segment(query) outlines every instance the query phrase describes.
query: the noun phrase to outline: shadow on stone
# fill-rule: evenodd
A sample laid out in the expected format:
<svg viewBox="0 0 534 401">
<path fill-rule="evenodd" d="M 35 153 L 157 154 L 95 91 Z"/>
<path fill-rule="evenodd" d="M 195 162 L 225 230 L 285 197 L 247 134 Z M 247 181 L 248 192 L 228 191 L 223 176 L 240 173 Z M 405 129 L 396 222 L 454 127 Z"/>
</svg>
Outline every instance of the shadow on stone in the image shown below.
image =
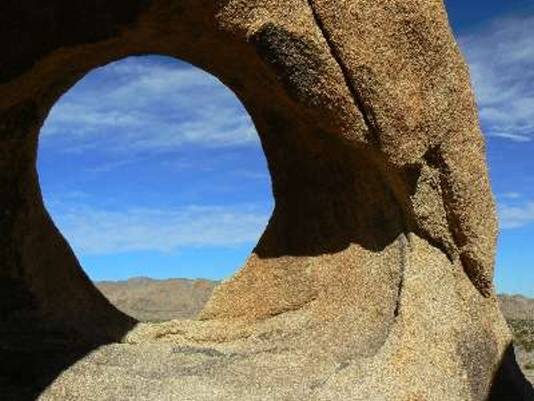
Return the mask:
<svg viewBox="0 0 534 401">
<path fill-rule="evenodd" d="M 62 322 L 55 322 L 38 315 L 36 300 L 20 281 L 11 279 L 1 279 L 0 284 L 0 401 L 34 401 L 59 375 L 93 350 L 103 345 L 118 341 L 137 324 L 135 320 L 114 308 L 110 308 L 108 316 L 94 316 L 94 320 L 86 322 L 90 325 L 99 326 L 91 329 L 92 333 L 100 332 L 100 336 L 95 335 L 89 340 L 81 328 L 77 330 L 68 327 Z"/>
<path fill-rule="evenodd" d="M 17 323 L 9 320 L 0 321 L 0 401 L 31 401 L 37 399 L 42 392 L 63 372 L 94 350 L 103 345 L 111 343 L 113 339 L 101 339 L 93 343 L 81 342 L 77 339 L 79 335 L 74 332 L 67 332 L 62 328 L 54 328 L 50 324 L 37 321 L 27 321 Z M 122 328 L 125 334 L 132 326 Z"/>
<path fill-rule="evenodd" d="M 44 389 L 58 377 L 60 373 L 68 368 L 88 353 L 91 349 L 75 349 L 51 348 L 36 349 L 18 350 L 0 349 L 0 358 L 2 362 L 0 365 L 0 390 L 2 394 L 2 400 L 9 401 L 31 401 L 37 399 Z"/>
<path fill-rule="evenodd" d="M 534 389 L 522 373 L 516 360 L 512 343 L 508 347 L 493 381 L 489 397 L 487 401 L 534 401 Z"/>
</svg>

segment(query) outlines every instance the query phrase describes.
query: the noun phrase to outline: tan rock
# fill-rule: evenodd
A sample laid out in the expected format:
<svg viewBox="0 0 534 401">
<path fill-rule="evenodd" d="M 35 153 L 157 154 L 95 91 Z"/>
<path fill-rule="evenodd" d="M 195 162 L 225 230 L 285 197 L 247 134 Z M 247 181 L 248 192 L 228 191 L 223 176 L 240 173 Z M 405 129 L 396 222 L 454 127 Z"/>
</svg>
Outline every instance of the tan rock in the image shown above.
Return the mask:
<svg viewBox="0 0 534 401">
<path fill-rule="evenodd" d="M 510 352 L 510 333 L 499 311 L 492 283 L 496 232 L 495 210 L 486 170 L 484 148 L 467 69 L 451 34 L 442 2 L 438 0 L 245 0 L 141 0 L 49 1 L 45 6 L 29 0 L 4 5 L 0 17 L 3 58 L 0 63 L 0 308 L 2 342 L 0 384 L 13 399 L 78 400 L 154 399 L 213 400 L 469 400 L 532 400 L 532 392 L 520 374 Z M 269 164 L 276 206 L 266 231 L 242 271 L 218 287 L 198 320 L 132 327 L 136 323 L 112 307 L 91 284 L 43 206 L 35 166 L 38 131 L 54 102 L 90 69 L 124 57 L 151 52 L 183 59 L 215 75 L 238 95 L 255 122 Z M 92 344 L 93 353 L 82 359 L 86 347 L 66 352 L 73 345 Z M 31 384 L 22 386 L 14 377 Z"/>
</svg>

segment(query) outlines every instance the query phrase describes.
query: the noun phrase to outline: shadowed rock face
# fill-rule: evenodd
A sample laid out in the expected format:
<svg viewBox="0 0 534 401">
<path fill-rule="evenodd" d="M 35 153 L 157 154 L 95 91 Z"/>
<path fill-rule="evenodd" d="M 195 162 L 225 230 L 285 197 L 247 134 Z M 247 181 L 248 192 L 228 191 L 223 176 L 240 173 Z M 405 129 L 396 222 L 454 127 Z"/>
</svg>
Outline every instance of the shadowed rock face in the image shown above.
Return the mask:
<svg viewBox="0 0 534 401">
<path fill-rule="evenodd" d="M 0 340 L 14 362 L 16 350 L 40 347 L 58 355 L 67 346 L 81 349 L 120 340 L 136 323 L 112 307 L 87 279 L 71 249 L 55 227 L 43 205 L 35 165 L 39 130 L 53 103 L 89 70 L 124 57 L 150 53 L 179 57 L 215 75 L 241 98 L 259 132 L 272 177 L 275 209 L 265 233 L 241 272 L 217 288 L 198 321 L 180 328 L 137 328 L 128 335 L 131 341 L 144 344 L 170 336 L 182 349 L 211 340 L 222 356 L 228 347 L 242 347 L 247 372 L 240 385 L 255 383 L 257 393 L 247 393 L 248 399 L 283 399 L 434 400 L 522 400 L 530 397 L 508 352 L 510 334 L 499 311 L 492 283 L 496 232 L 495 210 L 486 171 L 484 147 L 467 69 L 451 34 L 441 0 L 336 1 L 332 0 L 257 0 L 47 1 L 22 0 L 3 2 L 0 8 L 1 43 L 0 82 Z M 212 385 L 228 400 L 243 396 L 224 374 L 229 364 L 215 364 L 210 368 Z M 261 344 L 283 344 L 284 358 L 269 353 L 260 362 L 250 356 Z M 185 376 L 184 387 L 194 389 L 204 383 Z M 49 380 L 75 358 L 71 357 L 63 364 L 54 365 Z M 212 399 L 200 392 L 192 390 L 198 399 Z M 303 381 L 297 387 L 283 377 Z M 261 366 L 270 373 L 256 378 Z M 9 378 L 0 381 L 14 388 Z"/>
</svg>

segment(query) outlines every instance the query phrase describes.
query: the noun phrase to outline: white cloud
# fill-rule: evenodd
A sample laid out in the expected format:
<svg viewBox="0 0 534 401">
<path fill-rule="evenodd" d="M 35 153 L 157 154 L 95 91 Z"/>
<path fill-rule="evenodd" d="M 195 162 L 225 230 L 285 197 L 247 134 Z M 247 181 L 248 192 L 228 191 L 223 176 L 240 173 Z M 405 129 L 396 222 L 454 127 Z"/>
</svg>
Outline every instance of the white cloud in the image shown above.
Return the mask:
<svg viewBox="0 0 534 401">
<path fill-rule="evenodd" d="M 255 171 L 242 169 L 238 169 L 233 171 L 232 172 L 232 173 L 238 176 L 249 179 L 258 180 L 264 180 L 262 181 L 270 180 L 270 175 L 268 171 Z"/>
<path fill-rule="evenodd" d="M 506 229 L 510 229 L 523 227 L 532 223 L 534 223 L 534 202 L 532 201 L 524 204 L 520 206 L 512 206 L 504 204 L 499 209 L 499 215 L 501 228 Z"/>
<path fill-rule="evenodd" d="M 168 252 L 186 247 L 217 246 L 229 247 L 257 241 L 269 218 L 269 213 L 259 207 L 250 205 L 216 206 L 201 206 L 193 205 L 172 209 L 135 208 L 119 211 L 103 209 L 87 205 L 67 206 L 50 203 L 53 213 L 57 217 L 56 223 L 78 253 L 84 255 L 107 254 L 132 251 L 153 251 Z"/>
<path fill-rule="evenodd" d="M 160 59 L 129 58 L 96 70 L 63 96 L 53 108 L 42 130 L 42 143 L 61 140 L 63 150 L 80 151 L 96 148 L 108 151 L 134 151 L 139 150 L 160 151 L 171 150 L 186 144 L 195 144 L 205 146 L 232 146 L 258 142 L 258 136 L 249 116 L 233 93 L 214 77 L 194 67 L 165 63 Z"/>
<path fill-rule="evenodd" d="M 499 137 L 521 142 L 529 141 L 534 139 L 534 42 L 532 34 L 534 30 L 534 16 L 527 17 L 518 16 L 499 20 L 476 32 L 460 38 L 460 43 L 468 60 L 480 110 L 480 116 L 487 135 Z"/>
<path fill-rule="evenodd" d="M 517 192 L 507 192 L 499 195 L 500 198 L 507 199 L 517 199 L 521 198 L 521 194 Z"/>
</svg>

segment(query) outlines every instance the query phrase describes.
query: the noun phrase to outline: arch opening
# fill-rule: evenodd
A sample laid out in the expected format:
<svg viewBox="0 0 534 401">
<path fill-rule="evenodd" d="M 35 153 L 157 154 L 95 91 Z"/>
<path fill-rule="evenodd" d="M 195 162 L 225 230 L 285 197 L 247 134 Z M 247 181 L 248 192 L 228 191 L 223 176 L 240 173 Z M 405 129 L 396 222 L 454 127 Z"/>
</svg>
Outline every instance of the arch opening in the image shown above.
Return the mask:
<svg viewBox="0 0 534 401">
<path fill-rule="evenodd" d="M 307 304 L 316 297 L 321 287 L 328 287 L 332 277 L 318 287 L 319 280 L 311 275 L 302 275 L 314 258 L 333 254 L 332 270 L 345 259 L 344 252 L 351 254 L 353 245 L 376 254 L 390 246 L 411 229 L 406 223 L 405 198 L 408 190 L 404 184 L 406 171 L 392 164 L 380 153 L 366 146 L 361 119 L 355 115 L 348 90 L 334 83 L 323 88 L 318 76 L 326 73 L 330 80 L 339 70 L 324 67 L 334 62 L 315 43 L 296 40 L 288 31 L 267 25 L 258 32 L 251 47 L 236 44 L 206 58 L 206 52 L 197 52 L 186 43 L 175 43 L 176 48 L 167 49 L 164 41 L 143 44 L 139 47 L 98 47 L 90 51 L 91 57 L 79 57 L 76 53 L 55 55 L 41 66 L 50 78 L 38 84 L 43 88 L 38 97 L 19 102 L 3 115 L 4 121 L 13 122 L 13 131 L 26 133 L 26 146 L 17 149 L 13 157 L 22 160 L 20 173 L 16 178 L 27 183 L 18 200 L 24 217 L 17 225 L 32 228 L 34 235 L 24 240 L 15 239 L 15 251 L 27 257 L 12 270 L 4 270 L 14 278 L 13 289 L 19 281 L 28 297 L 13 309 L 31 310 L 30 315 L 46 324 L 73 331 L 92 341 L 97 337 L 107 341 L 119 338 L 132 327 L 132 321 L 110 308 L 81 271 L 77 260 L 45 211 L 34 165 L 38 134 L 45 117 L 60 96 L 92 69 L 131 55 L 150 54 L 178 55 L 217 77 L 238 96 L 254 121 L 267 159 L 276 203 L 268 226 L 242 272 L 225 286 L 203 312 L 202 319 L 224 319 L 229 318 L 262 319 Z M 382 281 L 392 296 L 383 301 L 386 309 L 393 313 L 398 284 Z M 71 284 L 58 292 L 56 284 L 50 285 L 51 277 L 57 282 L 67 282 Z M 296 68 L 294 57 L 303 58 L 300 68 Z M 32 272 L 22 279 L 16 270 Z M 337 102 L 335 108 L 326 106 L 333 97 Z M 397 277 L 399 270 L 382 272 Z M 398 182 L 390 182 L 386 175 L 393 175 Z M 289 47 L 281 51 L 279 40 Z M 245 54 L 247 63 L 238 62 Z M 372 278 L 379 283 L 381 275 Z M 5 259 L 16 260 L 10 254 Z"/>
<path fill-rule="evenodd" d="M 146 55 L 119 60 L 89 72 L 54 104 L 40 132 L 38 160 L 39 183 L 47 210 L 77 256 L 86 273 L 100 291 L 120 310 L 140 321 L 155 321 L 194 317 L 200 312 L 216 284 L 237 271 L 246 261 L 267 225 L 273 206 L 270 177 L 259 138 L 248 114 L 234 94 L 214 77 L 189 64 L 167 56 Z"/>
</svg>

